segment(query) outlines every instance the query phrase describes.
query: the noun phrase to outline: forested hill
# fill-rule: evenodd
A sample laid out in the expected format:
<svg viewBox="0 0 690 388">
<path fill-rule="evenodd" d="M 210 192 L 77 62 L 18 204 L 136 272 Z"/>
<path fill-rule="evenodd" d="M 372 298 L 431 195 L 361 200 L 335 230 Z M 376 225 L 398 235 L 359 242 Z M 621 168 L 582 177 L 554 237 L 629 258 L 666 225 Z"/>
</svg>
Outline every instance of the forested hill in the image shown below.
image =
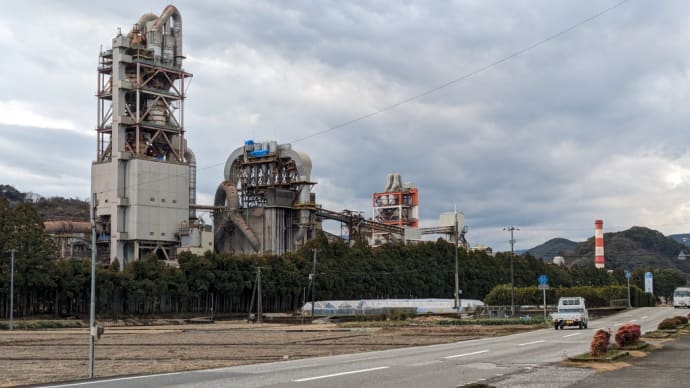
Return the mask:
<svg viewBox="0 0 690 388">
<path fill-rule="evenodd" d="M 678 254 L 685 249 L 689 248 L 657 231 L 644 227 L 636 226 L 624 231 L 604 234 L 606 269 L 632 269 L 645 267 L 658 268 L 668 268 L 677 269 L 690 274 L 690 260 L 678 260 Z M 564 254 L 567 264 L 581 264 L 593 262 L 594 256 L 594 236 L 584 242 L 577 243 L 573 250 Z"/>
<path fill-rule="evenodd" d="M 14 206 L 18 204 L 28 202 L 32 203 L 42 220 L 63 220 L 88 221 L 90 212 L 88 202 L 75 198 L 51 197 L 49 199 L 33 193 L 22 193 L 12 186 L 0 184 L 0 198 L 4 198 L 9 202 L 10 206 Z"/>
<path fill-rule="evenodd" d="M 533 256 L 550 262 L 554 256 L 562 255 L 574 251 L 578 244 L 577 242 L 562 238 L 554 238 L 540 245 L 530 249 L 527 252 Z"/>
</svg>

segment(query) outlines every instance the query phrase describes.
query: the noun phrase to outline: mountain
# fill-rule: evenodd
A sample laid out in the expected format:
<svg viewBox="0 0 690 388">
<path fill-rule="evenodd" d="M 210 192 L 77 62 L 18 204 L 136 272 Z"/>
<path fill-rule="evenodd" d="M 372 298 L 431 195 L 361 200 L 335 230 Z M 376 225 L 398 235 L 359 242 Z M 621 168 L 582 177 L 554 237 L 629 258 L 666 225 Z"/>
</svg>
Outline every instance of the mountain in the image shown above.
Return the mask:
<svg viewBox="0 0 690 388">
<path fill-rule="evenodd" d="M 548 261 L 552 260 L 554 256 L 567 256 L 572 254 L 579 243 L 563 238 L 555 238 L 526 251 L 533 256 Z"/>
<path fill-rule="evenodd" d="M 8 185 L 0 185 L 0 198 L 4 198 L 9 202 L 10 206 L 15 206 L 21 203 L 32 203 L 42 220 L 46 221 L 51 220 L 60 220 L 89 221 L 90 213 L 89 203 L 80 199 L 57 197 L 46 198 L 33 193 L 23 193 L 12 186 Z"/>
<path fill-rule="evenodd" d="M 686 233 L 684 234 L 678 234 L 670 235 L 667 237 L 671 238 L 680 243 L 687 246 L 690 246 L 690 233 Z"/>
<path fill-rule="evenodd" d="M 666 237 L 662 233 L 645 227 L 636 226 L 622 232 L 604 233 L 605 265 L 607 269 L 664 268 L 676 269 L 686 273 L 690 274 L 690 234 L 679 234 Z M 550 260 L 556 255 L 564 256 L 566 265 L 582 265 L 592 263 L 594 259 L 594 236 L 583 242 L 575 242 L 562 238 L 555 238 L 526 251 L 531 255 L 544 260 Z M 678 255 L 682 252 L 688 253 L 688 260 L 679 260 Z M 686 240 L 688 245 L 683 244 Z"/>
</svg>

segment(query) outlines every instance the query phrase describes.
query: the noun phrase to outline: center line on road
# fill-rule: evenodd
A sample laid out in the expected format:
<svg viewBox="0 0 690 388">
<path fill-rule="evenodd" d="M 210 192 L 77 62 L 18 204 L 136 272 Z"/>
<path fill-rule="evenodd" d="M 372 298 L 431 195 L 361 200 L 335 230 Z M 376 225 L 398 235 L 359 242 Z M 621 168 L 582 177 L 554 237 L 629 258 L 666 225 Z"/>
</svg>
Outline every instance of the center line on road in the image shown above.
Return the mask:
<svg viewBox="0 0 690 388">
<path fill-rule="evenodd" d="M 630 320 L 630 322 L 636 322 L 639 320 L 635 319 L 631 319 L 633 320 Z"/>
<path fill-rule="evenodd" d="M 649 316 L 642 316 L 641 319 L 645 319 Z"/>
<path fill-rule="evenodd" d="M 568 334 L 569 335 L 564 335 L 563 338 L 571 337 L 574 336 L 582 334 L 579 331 L 578 333 Z"/>
<path fill-rule="evenodd" d="M 488 350 L 481 350 L 483 351 L 478 351 L 474 352 L 461 354 L 457 355 L 443 357 L 446 359 L 449 359 L 467 356 L 472 355 L 474 355 L 488 352 Z"/>
<path fill-rule="evenodd" d="M 545 340 L 537 340 L 539 341 L 527 342 L 529 343 L 518 344 L 518 346 L 523 346 L 539 343 L 545 342 Z"/>
<path fill-rule="evenodd" d="M 387 366 L 379 367 L 359 370 L 344 372 L 326 375 L 312 377 L 294 380 L 292 382 L 303 382 L 327 378 L 340 376 L 345 375 L 361 373 L 390 368 Z"/>
</svg>

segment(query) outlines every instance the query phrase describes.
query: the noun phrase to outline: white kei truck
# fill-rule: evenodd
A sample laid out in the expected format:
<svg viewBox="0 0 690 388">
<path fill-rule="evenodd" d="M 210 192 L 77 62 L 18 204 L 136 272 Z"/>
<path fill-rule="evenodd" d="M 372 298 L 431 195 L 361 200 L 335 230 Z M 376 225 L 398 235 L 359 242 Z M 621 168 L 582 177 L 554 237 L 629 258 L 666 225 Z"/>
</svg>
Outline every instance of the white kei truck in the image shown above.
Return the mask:
<svg viewBox="0 0 690 388">
<path fill-rule="evenodd" d="M 679 308 L 683 307 L 690 308 L 690 288 L 686 287 L 679 287 L 674 290 L 673 301 L 673 308 Z"/>
<path fill-rule="evenodd" d="M 588 324 L 588 312 L 585 303 L 585 299 L 581 297 L 560 297 L 558 303 L 558 312 L 550 314 L 555 330 L 559 329 L 563 330 L 565 326 L 575 326 L 581 329 L 586 329 Z"/>
</svg>

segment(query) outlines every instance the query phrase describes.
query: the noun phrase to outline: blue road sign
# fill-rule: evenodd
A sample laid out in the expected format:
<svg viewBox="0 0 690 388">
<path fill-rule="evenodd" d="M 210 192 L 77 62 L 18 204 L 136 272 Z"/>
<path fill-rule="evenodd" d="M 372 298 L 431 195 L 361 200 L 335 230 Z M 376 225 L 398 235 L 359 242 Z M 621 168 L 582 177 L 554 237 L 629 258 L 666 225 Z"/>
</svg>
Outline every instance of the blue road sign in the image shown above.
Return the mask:
<svg viewBox="0 0 690 388">
<path fill-rule="evenodd" d="M 625 270 L 625 275 L 626 279 L 630 279 L 631 277 L 631 272 L 627 270 Z"/>
<path fill-rule="evenodd" d="M 548 284 L 548 276 L 546 275 L 541 275 L 538 277 L 538 281 L 540 285 Z"/>
</svg>

